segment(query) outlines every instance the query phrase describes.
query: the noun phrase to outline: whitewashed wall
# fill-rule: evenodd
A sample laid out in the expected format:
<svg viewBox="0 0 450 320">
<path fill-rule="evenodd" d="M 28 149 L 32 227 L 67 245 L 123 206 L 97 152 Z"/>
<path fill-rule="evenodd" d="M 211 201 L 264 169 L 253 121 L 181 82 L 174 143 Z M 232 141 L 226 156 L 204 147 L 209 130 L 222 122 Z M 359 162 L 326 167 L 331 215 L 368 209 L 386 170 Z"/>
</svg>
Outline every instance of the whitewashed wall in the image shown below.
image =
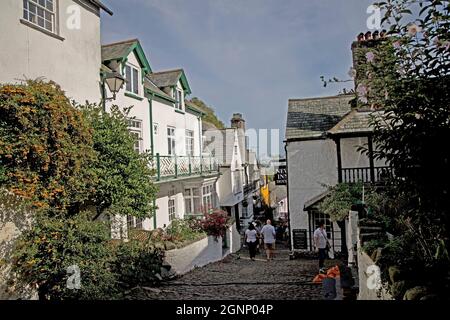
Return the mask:
<svg viewBox="0 0 450 320">
<path fill-rule="evenodd" d="M 203 239 L 183 248 L 174 250 L 166 251 L 165 262 L 171 265 L 173 271 L 180 275 L 184 274 L 192 270 L 196 267 L 201 267 L 213 262 L 219 261 L 223 258 L 222 253 L 222 239 L 220 238 L 216 239 L 210 236 Z"/>
<path fill-rule="evenodd" d="M 314 140 L 312 141 L 292 142 L 288 144 L 288 160 L 289 198 L 289 205 L 291 224 L 291 238 L 293 229 L 304 229 L 309 230 L 308 217 L 307 212 L 303 210 L 306 202 L 328 190 L 324 185 L 336 185 L 338 180 L 337 171 L 337 163 L 335 143 L 331 140 Z M 335 228 L 335 236 L 339 236 L 337 231 Z M 310 236 L 308 231 L 307 236 L 309 242 Z"/>
<path fill-rule="evenodd" d="M 8 48 L 3 49 L 0 60 L 0 83 L 15 83 L 19 80 L 43 77 L 47 80 L 52 80 L 60 85 L 67 95 L 78 102 L 83 103 L 87 100 L 98 103 L 101 98 L 99 69 L 101 64 L 100 18 L 98 9 L 90 9 L 80 6 L 81 28 L 72 30 L 68 28 L 66 22 L 69 16 L 66 12 L 68 7 L 77 3 L 72 0 L 59 0 L 59 34 L 64 40 L 57 39 L 21 23 L 20 21 L 23 17 L 23 2 L 16 0 L 2 0 L 0 14 L 0 43 Z"/>
</svg>

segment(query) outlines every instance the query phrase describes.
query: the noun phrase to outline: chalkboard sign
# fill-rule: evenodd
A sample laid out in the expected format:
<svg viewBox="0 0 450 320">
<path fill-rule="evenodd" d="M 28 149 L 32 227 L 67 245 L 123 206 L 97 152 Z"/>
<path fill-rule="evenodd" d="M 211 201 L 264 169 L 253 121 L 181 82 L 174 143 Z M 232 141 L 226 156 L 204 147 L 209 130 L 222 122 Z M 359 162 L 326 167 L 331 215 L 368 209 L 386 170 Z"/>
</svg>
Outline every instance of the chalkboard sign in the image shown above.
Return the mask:
<svg viewBox="0 0 450 320">
<path fill-rule="evenodd" d="M 293 241 L 294 249 L 299 249 L 306 250 L 307 248 L 307 230 L 305 229 L 294 229 L 293 232 Z"/>
</svg>

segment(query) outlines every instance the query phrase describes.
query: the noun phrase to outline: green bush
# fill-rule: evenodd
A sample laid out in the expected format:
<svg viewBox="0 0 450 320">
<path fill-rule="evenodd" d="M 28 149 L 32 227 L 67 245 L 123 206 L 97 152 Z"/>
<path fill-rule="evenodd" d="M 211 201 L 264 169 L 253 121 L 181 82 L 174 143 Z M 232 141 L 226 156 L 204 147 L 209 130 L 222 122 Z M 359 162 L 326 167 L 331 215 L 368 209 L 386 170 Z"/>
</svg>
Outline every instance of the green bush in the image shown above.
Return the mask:
<svg viewBox="0 0 450 320">
<path fill-rule="evenodd" d="M 92 187 L 91 183 L 95 178 L 89 169 L 95 156 L 92 138 L 92 130 L 79 110 L 75 109 L 59 86 L 51 82 L 46 82 L 38 80 L 16 85 L 0 85 L 0 164 L 2 168 L 0 174 L 0 182 L 9 190 L 20 196 L 32 200 L 35 207 L 43 207 L 63 210 L 77 205 L 87 199 Z"/>
<path fill-rule="evenodd" d="M 75 299 L 79 300 L 112 299 L 117 296 L 116 283 L 116 276 L 111 270 L 111 264 L 114 259 L 113 248 L 109 244 L 110 235 L 108 226 L 104 223 L 90 221 L 84 214 L 68 219 L 49 218 L 42 214 L 38 214 L 33 228 L 23 234 L 17 244 L 13 257 L 13 271 L 17 273 L 19 282 L 36 287 L 40 298 L 44 300 Z M 78 266 L 80 271 L 81 289 L 71 289 L 66 286 L 71 273 L 66 270 L 71 266 Z"/>
<path fill-rule="evenodd" d="M 176 242 L 182 242 L 186 241 L 195 240 L 205 236 L 205 233 L 194 226 L 196 225 L 191 222 L 193 221 L 188 220 L 175 219 L 171 223 L 166 229 L 166 233 L 172 238 L 171 241 Z"/>
<path fill-rule="evenodd" d="M 161 272 L 161 267 L 163 263 L 164 253 L 147 242 L 136 241 L 132 241 L 120 243 L 115 250 L 115 260 L 113 264 L 113 271 L 117 276 L 118 286 L 122 291 L 124 290 L 133 288 L 137 286 L 148 286 L 155 285 L 161 280 L 158 276 Z"/>
</svg>

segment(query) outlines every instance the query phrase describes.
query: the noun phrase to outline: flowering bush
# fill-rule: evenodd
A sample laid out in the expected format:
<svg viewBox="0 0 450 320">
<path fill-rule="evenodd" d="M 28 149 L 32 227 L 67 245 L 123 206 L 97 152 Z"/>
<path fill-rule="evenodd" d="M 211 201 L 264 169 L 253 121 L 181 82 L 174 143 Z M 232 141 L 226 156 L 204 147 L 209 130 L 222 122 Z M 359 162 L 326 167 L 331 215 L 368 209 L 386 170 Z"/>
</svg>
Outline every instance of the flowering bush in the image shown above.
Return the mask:
<svg viewBox="0 0 450 320">
<path fill-rule="evenodd" d="M 228 227 L 231 223 L 231 220 L 226 211 L 218 210 L 214 210 L 212 213 L 206 214 L 204 219 L 199 221 L 202 230 L 208 234 L 209 236 L 213 236 L 217 238 L 219 237 L 223 237 Z"/>
</svg>

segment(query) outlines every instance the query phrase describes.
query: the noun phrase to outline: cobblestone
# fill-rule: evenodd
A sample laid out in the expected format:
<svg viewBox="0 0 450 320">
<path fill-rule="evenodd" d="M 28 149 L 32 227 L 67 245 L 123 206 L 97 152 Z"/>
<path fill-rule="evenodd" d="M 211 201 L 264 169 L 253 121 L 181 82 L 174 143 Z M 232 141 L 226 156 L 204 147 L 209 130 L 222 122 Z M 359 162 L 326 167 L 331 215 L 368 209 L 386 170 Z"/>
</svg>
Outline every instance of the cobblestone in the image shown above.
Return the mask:
<svg viewBox="0 0 450 320">
<path fill-rule="evenodd" d="M 143 288 L 133 292 L 132 299 L 173 300 L 266 300 L 322 300 L 321 285 L 313 284 L 312 280 L 317 272 L 317 260 L 301 259 L 289 260 L 289 251 L 282 249 L 277 251 L 274 261 L 266 261 L 262 254 L 258 255 L 256 261 L 251 261 L 248 256 L 247 251 L 243 250 L 240 254 L 230 255 L 220 262 L 211 264 L 204 267 L 196 269 L 189 273 L 172 281 L 165 282 L 156 290 L 148 288 Z"/>
</svg>

